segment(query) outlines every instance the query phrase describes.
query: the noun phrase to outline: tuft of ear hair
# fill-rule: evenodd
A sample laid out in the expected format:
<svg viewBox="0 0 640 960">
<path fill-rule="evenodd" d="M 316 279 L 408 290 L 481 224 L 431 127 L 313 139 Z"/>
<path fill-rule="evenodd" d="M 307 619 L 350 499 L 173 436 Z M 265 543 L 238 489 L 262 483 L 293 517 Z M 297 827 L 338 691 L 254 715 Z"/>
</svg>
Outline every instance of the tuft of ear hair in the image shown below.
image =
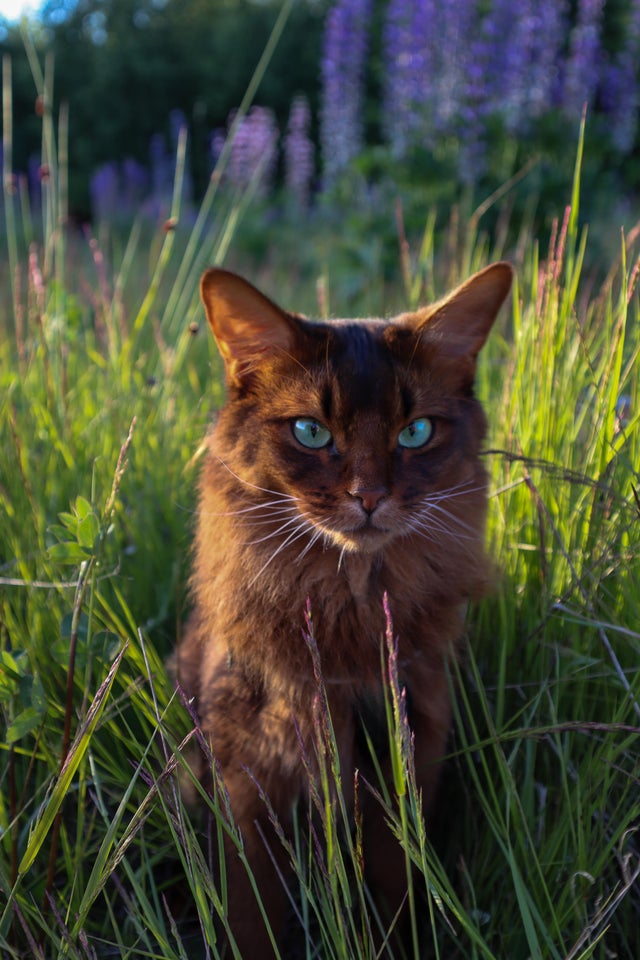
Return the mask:
<svg viewBox="0 0 640 960">
<path fill-rule="evenodd" d="M 514 270 L 508 262 L 497 262 L 476 273 L 436 303 L 417 312 L 414 318 L 414 328 L 429 342 L 436 342 L 441 353 L 452 358 L 466 357 L 474 361 L 485 342 L 498 313 L 511 287 Z"/>
<path fill-rule="evenodd" d="M 219 268 L 211 268 L 202 275 L 200 286 L 200 293 L 209 324 L 224 362 L 228 383 L 239 386 L 250 372 L 253 365 L 264 356 L 290 352 L 295 335 L 295 324 L 293 318 L 270 300 L 247 281 L 233 273 Z"/>
</svg>

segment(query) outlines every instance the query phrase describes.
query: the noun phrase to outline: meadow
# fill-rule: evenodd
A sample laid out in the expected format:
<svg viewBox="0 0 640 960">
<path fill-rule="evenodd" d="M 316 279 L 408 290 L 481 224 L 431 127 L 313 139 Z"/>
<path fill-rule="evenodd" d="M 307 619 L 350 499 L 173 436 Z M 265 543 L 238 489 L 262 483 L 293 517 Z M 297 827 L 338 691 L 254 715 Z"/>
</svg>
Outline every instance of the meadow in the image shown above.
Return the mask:
<svg viewBox="0 0 640 960">
<path fill-rule="evenodd" d="M 581 137 L 573 182 L 545 237 L 530 217 L 513 213 L 507 187 L 474 208 L 439 214 L 425 206 L 421 236 L 404 236 L 400 207 L 376 211 L 396 240 L 391 250 L 364 233 L 354 248 L 337 241 L 339 218 L 312 217 L 260 238 L 258 256 L 239 242 L 255 215 L 251 188 L 225 195 L 215 177 L 195 220 L 183 221 L 184 136 L 178 140 L 173 201 L 163 223 L 81 231 L 66 225 L 66 166 L 50 116 L 43 118 L 46 172 L 37 212 L 5 175 L 0 345 L 0 699 L 4 730 L 0 750 L 0 952 L 5 957 L 218 957 L 217 925 L 225 920 L 224 864 L 213 854 L 215 834 L 230 833 L 242 857 L 242 843 L 225 805 L 224 786 L 199 806 L 211 808 L 213 826 L 184 802 L 177 780 L 189 778 L 188 750 L 198 733 L 165 668 L 188 607 L 188 558 L 201 439 L 223 395 L 222 370 L 196 296 L 202 267 L 220 262 L 242 270 L 285 307 L 317 315 L 386 314 L 427 301 L 494 259 L 511 259 L 518 274 L 513 296 L 483 354 L 477 390 L 489 414 L 490 432 L 484 457 L 492 481 L 487 543 L 496 567 L 494 591 L 470 610 L 463 654 L 455 676 L 456 715 L 438 819 L 424 818 L 412 776 L 411 744 L 394 664 L 393 623 L 380 643 L 396 772 L 391 792 L 376 789 L 416 874 L 409 901 L 415 920 L 433 931 L 425 956 L 455 960 L 637 958 L 640 948 L 640 671 L 640 394 L 638 385 L 640 226 L 616 237 L 607 262 L 589 255 L 594 239 L 580 217 Z M 289 849 L 296 873 L 295 909 L 305 957 L 373 958 L 373 917 L 363 884 L 358 829 L 327 791 L 332 775 L 340 783 L 319 665 L 318 742 L 326 773 L 310 790 L 320 827 L 309 848 L 307 811 L 299 811 L 299 835 Z"/>
</svg>

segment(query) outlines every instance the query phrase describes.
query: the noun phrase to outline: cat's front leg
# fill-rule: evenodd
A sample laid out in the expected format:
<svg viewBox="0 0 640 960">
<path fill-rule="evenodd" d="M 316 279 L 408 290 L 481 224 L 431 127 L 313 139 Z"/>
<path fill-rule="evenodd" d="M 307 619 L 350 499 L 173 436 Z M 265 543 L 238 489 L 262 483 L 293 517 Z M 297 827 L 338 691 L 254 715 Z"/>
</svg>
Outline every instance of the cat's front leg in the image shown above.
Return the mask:
<svg viewBox="0 0 640 960">
<path fill-rule="evenodd" d="M 369 795 L 363 809 L 365 878 L 383 927 L 372 931 L 378 950 L 386 940 L 398 951 L 411 951 L 411 927 L 408 894 L 409 883 L 413 883 L 418 903 L 420 899 L 419 873 L 408 861 L 405 850 L 389 825 L 389 815 L 382 803 L 374 795 Z M 422 812 L 427 822 L 427 831 L 450 730 L 451 702 L 448 678 L 445 669 L 425 664 L 415 666 L 407 696 L 409 707 L 409 723 L 412 734 L 413 752 L 412 762 L 415 770 L 416 786 L 422 801 Z M 394 818 L 398 816 L 397 801 L 394 795 L 393 769 L 390 755 L 387 751 L 378 761 L 379 771 L 391 795 Z M 370 767 L 370 761 L 363 757 L 361 762 L 372 783 L 377 787 L 376 774 Z"/>
<path fill-rule="evenodd" d="M 241 956 L 250 960 L 272 960 L 277 955 L 273 943 L 279 948 L 282 941 L 287 910 L 287 894 L 283 882 L 287 869 L 285 853 L 273 830 L 258 792 L 246 773 L 222 769 L 222 773 L 226 789 L 229 795 L 234 822 L 242 837 L 242 855 L 235 843 L 225 836 L 224 863 L 228 899 L 227 918 L 230 929 Z"/>
<path fill-rule="evenodd" d="M 298 781 L 299 749 L 290 708 L 251 683 L 233 668 L 220 666 L 204 687 L 200 707 L 202 726 L 208 739 L 228 797 L 233 821 L 241 837 L 242 853 L 234 841 L 225 836 L 224 865 L 228 895 L 228 923 L 241 955 L 252 960 L 272 960 L 275 954 L 273 943 L 281 944 L 288 907 L 286 884 L 290 870 L 285 850 L 276 833 L 272 817 L 276 817 L 285 835 L 289 835 L 292 811 L 301 788 Z"/>
</svg>

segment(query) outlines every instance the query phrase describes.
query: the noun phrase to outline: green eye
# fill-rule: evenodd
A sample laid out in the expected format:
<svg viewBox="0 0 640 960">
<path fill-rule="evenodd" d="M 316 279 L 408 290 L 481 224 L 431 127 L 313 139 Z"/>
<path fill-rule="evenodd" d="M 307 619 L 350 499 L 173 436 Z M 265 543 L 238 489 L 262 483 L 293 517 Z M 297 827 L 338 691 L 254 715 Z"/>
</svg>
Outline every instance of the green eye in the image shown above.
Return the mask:
<svg viewBox="0 0 640 960">
<path fill-rule="evenodd" d="M 311 418 L 300 418 L 293 421 L 292 426 L 293 435 L 299 443 L 308 448 L 315 449 L 320 449 L 328 445 L 332 439 L 332 434 L 326 427 L 316 420 Z"/>
<path fill-rule="evenodd" d="M 401 447 L 416 449 L 422 447 L 431 439 L 433 432 L 433 425 L 430 419 L 426 418 L 418 418 L 412 422 L 399 433 L 398 442 Z"/>
</svg>

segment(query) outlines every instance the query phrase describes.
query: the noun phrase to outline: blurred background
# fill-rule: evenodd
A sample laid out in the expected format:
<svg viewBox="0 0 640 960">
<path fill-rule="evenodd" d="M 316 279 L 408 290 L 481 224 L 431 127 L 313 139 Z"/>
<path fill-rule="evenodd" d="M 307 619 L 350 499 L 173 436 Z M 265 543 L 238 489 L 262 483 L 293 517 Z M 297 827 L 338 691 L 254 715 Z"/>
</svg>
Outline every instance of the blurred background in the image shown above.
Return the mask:
<svg viewBox="0 0 640 960">
<path fill-rule="evenodd" d="M 406 229 L 423 228 L 425 207 L 451 206 L 466 197 L 472 206 L 516 177 L 512 200 L 542 222 L 567 201 L 583 107 L 588 111 L 582 214 L 595 225 L 634 222 L 640 185 L 639 119 L 640 0 L 319 0 L 49 0 L 21 17 L 12 0 L 0 6 L 0 46 L 13 97 L 13 140 L 10 172 L 37 205 L 42 167 L 42 103 L 33 80 L 33 59 L 49 64 L 53 114 L 68 108 L 69 217 L 78 224 L 143 215 L 155 220 L 168 215 L 179 131 L 188 131 L 182 211 L 198 207 L 278 16 L 283 19 L 267 68 L 235 130 L 224 173 L 226 187 L 242 188 L 252 181 L 271 227 L 302 212 L 308 224 L 348 200 L 351 212 L 386 208 L 381 229 L 389 229 L 388 199 L 401 197 Z"/>
</svg>

